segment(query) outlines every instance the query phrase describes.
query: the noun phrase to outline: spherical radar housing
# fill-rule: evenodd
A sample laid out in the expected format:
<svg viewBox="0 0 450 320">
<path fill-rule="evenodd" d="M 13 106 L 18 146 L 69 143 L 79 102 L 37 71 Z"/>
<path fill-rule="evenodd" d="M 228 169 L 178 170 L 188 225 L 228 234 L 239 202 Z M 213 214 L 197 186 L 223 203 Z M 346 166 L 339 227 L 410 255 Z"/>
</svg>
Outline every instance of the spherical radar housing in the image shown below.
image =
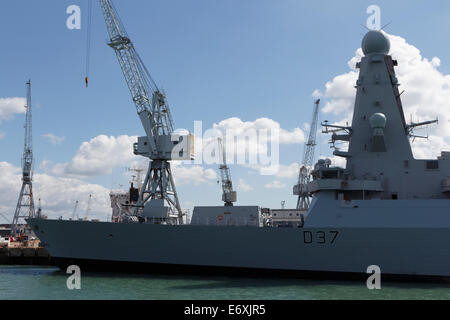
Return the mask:
<svg viewBox="0 0 450 320">
<path fill-rule="evenodd" d="M 382 113 L 375 113 L 370 117 L 369 121 L 372 128 L 385 128 L 387 120 L 386 116 Z"/>
<path fill-rule="evenodd" d="M 388 54 L 390 49 L 390 42 L 388 38 L 380 31 L 376 31 L 372 30 L 372 31 L 367 32 L 362 41 L 361 47 L 365 55 L 375 53 L 384 54 Z"/>
</svg>

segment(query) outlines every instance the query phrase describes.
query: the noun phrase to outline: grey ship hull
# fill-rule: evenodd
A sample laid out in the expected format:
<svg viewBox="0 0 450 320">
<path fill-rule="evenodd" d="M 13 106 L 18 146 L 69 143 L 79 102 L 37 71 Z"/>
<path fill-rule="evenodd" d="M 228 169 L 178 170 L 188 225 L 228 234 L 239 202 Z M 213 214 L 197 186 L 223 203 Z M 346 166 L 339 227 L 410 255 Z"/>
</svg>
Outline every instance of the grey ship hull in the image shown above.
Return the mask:
<svg viewBox="0 0 450 320">
<path fill-rule="evenodd" d="M 52 220 L 28 219 L 27 221 L 44 244 L 52 257 L 63 267 L 69 264 L 77 264 L 84 268 L 96 268 L 105 271 L 112 269 L 128 270 L 127 266 L 140 267 L 140 271 L 149 271 L 165 269 L 180 272 L 191 271 L 220 270 L 275 271 L 279 272 L 312 274 L 318 272 L 337 275 L 367 275 L 367 266 L 378 265 L 383 276 L 414 276 L 419 278 L 442 277 L 450 277 L 450 251 L 446 245 L 450 240 L 450 228 L 353 228 L 349 227 L 327 228 L 266 228 L 238 226 L 232 227 L 182 225 L 177 226 L 129 223 L 87 222 Z"/>
</svg>

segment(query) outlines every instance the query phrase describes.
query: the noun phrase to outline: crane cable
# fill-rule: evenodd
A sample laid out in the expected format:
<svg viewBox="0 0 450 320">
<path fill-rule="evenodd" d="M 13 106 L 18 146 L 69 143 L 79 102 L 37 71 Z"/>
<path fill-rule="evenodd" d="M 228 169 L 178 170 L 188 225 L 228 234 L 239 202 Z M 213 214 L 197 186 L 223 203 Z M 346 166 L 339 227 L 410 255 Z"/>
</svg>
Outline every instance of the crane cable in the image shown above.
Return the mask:
<svg viewBox="0 0 450 320">
<path fill-rule="evenodd" d="M 87 30 L 87 34 L 86 55 L 86 71 L 85 82 L 86 88 L 88 87 L 89 79 L 90 59 L 91 43 L 91 39 L 92 11 L 92 0 L 87 0 L 88 2 L 88 11 Z"/>
</svg>

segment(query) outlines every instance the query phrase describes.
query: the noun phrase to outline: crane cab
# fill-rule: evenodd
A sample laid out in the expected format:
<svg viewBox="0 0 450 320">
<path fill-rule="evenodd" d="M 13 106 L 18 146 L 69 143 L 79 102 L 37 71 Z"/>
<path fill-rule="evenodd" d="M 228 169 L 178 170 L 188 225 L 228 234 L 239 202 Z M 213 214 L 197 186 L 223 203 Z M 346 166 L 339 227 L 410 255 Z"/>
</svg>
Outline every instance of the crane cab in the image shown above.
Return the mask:
<svg viewBox="0 0 450 320">
<path fill-rule="evenodd" d="M 159 154 L 151 152 L 147 136 L 138 137 L 138 142 L 133 145 L 134 154 L 148 157 L 152 159 L 169 160 L 194 160 L 194 135 L 190 133 L 185 135 L 171 134 L 173 135 L 162 135 L 157 137 L 157 142 Z"/>
</svg>

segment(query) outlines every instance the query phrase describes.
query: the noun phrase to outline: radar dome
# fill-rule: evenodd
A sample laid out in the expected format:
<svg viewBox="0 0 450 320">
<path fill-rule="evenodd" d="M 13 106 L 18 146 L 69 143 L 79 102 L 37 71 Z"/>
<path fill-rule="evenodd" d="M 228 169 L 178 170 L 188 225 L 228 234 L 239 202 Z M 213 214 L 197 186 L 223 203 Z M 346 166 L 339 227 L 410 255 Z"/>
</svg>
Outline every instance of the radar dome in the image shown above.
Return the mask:
<svg viewBox="0 0 450 320">
<path fill-rule="evenodd" d="M 362 41 L 362 45 L 361 45 L 363 52 L 365 55 L 373 53 L 388 54 L 390 49 L 390 42 L 388 38 L 380 31 L 376 31 L 372 30 L 372 31 L 367 32 Z"/>
<path fill-rule="evenodd" d="M 375 113 L 370 117 L 369 121 L 372 128 L 384 128 L 386 125 L 387 120 L 386 116 L 382 113 Z"/>
</svg>

